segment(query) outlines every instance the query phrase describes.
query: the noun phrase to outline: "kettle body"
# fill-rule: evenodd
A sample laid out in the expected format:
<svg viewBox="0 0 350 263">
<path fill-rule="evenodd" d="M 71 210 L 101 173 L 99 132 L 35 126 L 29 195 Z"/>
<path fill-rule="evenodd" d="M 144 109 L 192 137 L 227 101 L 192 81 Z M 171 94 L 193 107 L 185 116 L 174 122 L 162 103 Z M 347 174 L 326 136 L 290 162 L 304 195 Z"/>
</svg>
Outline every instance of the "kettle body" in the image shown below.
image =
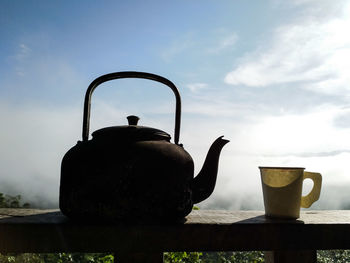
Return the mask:
<svg viewBox="0 0 350 263">
<path fill-rule="evenodd" d="M 86 142 L 81 142 L 69 150 L 63 158 L 62 165 L 60 196 L 60 207 L 63 213 L 70 217 L 98 218 L 105 219 L 134 221 L 159 219 L 176 220 L 184 217 L 191 211 L 193 204 L 192 200 L 191 181 L 193 177 L 193 162 L 191 156 L 179 146 L 163 141 L 147 141 L 112 143 L 105 145 L 93 140 Z M 114 150 L 117 146 L 118 151 Z"/>
</svg>

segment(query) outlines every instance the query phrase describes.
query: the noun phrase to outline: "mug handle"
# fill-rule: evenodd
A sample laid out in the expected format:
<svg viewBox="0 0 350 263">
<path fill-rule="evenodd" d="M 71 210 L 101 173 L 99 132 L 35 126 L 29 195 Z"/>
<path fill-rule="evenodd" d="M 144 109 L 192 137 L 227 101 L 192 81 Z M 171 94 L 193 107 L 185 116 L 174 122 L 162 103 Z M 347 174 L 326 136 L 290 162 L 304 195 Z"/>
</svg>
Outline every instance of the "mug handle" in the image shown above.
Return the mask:
<svg viewBox="0 0 350 263">
<path fill-rule="evenodd" d="M 321 188 L 322 181 L 322 177 L 320 173 L 308 172 L 305 171 L 304 173 L 303 180 L 306 180 L 304 179 L 309 178 L 313 180 L 314 185 L 311 191 L 308 195 L 304 196 L 301 197 L 301 207 L 305 208 L 309 208 L 313 203 L 319 199 Z"/>
</svg>

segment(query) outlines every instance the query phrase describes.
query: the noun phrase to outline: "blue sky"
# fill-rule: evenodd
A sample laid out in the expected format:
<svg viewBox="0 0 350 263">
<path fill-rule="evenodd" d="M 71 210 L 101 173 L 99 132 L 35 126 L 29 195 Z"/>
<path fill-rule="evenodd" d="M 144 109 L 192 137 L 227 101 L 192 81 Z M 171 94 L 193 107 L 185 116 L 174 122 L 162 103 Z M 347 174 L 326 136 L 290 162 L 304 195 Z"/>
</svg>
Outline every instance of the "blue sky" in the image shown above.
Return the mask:
<svg viewBox="0 0 350 263">
<path fill-rule="evenodd" d="M 103 74 L 126 70 L 146 71 L 164 76 L 174 82 L 180 90 L 183 102 L 180 140 L 195 160 L 197 173 L 211 142 L 222 134 L 232 142 L 223 149 L 217 186 L 213 196 L 201 205 L 205 207 L 219 207 L 223 203 L 230 208 L 239 208 L 248 197 L 255 202 L 252 206 L 262 207 L 258 165 L 304 166 L 309 170 L 321 172 L 325 181 L 320 203 L 329 208 L 337 208 L 340 204 L 328 202 L 327 187 L 350 184 L 348 161 L 350 157 L 350 45 L 350 2 L 345 0 L 333 1 L 322 0 L 204 1 L 16 1 L 3 0 L 0 5 L 0 119 L 3 124 L 0 133 L 0 192 L 20 193 L 32 200 L 47 198 L 47 205 L 57 203 L 60 162 L 63 154 L 81 138 L 82 107 L 85 90 L 93 79 Z M 170 89 L 146 80 L 121 80 L 102 85 L 94 92 L 91 125 L 92 131 L 107 126 L 124 124 L 126 115 L 135 114 L 140 116 L 142 125 L 160 128 L 172 134 L 173 130 L 174 99 Z"/>
</svg>

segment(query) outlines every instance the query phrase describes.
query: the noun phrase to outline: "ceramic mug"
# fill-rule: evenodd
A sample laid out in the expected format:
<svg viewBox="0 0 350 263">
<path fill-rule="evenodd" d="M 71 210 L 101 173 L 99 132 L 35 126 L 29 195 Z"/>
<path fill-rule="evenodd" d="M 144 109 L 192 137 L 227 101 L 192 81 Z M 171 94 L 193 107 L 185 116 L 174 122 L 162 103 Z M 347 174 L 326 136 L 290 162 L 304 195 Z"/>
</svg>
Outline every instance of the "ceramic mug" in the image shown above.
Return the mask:
<svg viewBox="0 0 350 263">
<path fill-rule="evenodd" d="M 260 171 L 264 201 L 265 213 L 267 217 L 293 219 L 297 219 L 300 215 L 300 207 L 306 208 L 310 207 L 313 203 L 319 199 L 322 181 L 322 177 L 320 173 L 307 172 L 303 170 L 306 168 L 290 167 L 259 167 Z M 302 189 L 303 181 L 307 178 L 313 179 L 314 184 L 312 190 L 308 195 L 302 197 Z"/>
</svg>

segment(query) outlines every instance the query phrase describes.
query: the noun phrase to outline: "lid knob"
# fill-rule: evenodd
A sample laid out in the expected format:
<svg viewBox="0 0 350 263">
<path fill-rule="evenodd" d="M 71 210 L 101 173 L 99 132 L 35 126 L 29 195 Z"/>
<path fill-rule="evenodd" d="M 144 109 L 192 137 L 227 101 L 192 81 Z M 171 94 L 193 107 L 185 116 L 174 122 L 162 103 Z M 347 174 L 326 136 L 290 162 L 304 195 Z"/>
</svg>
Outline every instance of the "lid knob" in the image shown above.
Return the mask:
<svg viewBox="0 0 350 263">
<path fill-rule="evenodd" d="M 131 125 L 137 125 L 140 118 L 139 117 L 134 115 L 131 115 L 127 117 L 128 121 L 128 124 Z"/>
</svg>

